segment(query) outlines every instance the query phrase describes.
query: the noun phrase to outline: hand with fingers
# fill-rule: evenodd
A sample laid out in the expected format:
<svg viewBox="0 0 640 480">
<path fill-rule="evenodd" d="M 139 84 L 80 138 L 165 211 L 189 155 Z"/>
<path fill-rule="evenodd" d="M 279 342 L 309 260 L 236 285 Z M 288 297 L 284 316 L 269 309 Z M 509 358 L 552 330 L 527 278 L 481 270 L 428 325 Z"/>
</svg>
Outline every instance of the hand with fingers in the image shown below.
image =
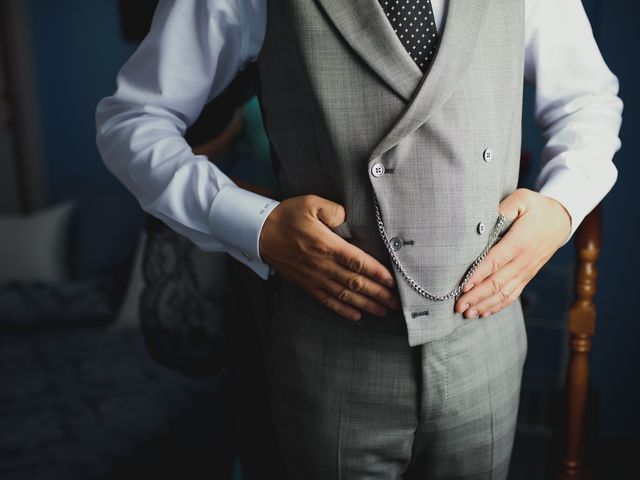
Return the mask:
<svg viewBox="0 0 640 480">
<path fill-rule="evenodd" d="M 531 190 L 521 188 L 514 191 L 500 203 L 499 210 L 508 220 L 513 220 L 512 225 L 502 239 L 492 248 L 464 287 L 462 294 L 455 303 L 454 310 L 469 319 L 488 316 L 498 312 L 514 302 L 528 283 L 566 240 L 571 230 L 571 217 L 564 207 L 556 200 Z"/>
<path fill-rule="evenodd" d="M 345 240 L 330 229 L 345 222 L 345 211 L 341 205 L 315 195 L 304 195 L 282 201 L 268 216 L 263 226 L 260 237 L 260 256 L 284 278 L 306 291 L 328 308 L 351 320 L 360 320 L 362 310 L 377 316 L 386 316 L 390 309 L 397 309 L 400 303 L 393 291 L 394 279 L 389 270 L 374 258 Z"/>
</svg>

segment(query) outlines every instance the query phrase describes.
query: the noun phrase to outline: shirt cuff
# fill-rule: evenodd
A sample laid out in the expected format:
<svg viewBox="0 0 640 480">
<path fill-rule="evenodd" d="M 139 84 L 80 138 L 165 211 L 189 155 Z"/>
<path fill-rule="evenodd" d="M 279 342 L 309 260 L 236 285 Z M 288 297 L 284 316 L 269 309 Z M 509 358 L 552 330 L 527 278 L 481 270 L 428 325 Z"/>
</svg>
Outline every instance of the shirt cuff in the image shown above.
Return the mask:
<svg viewBox="0 0 640 480">
<path fill-rule="evenodd" d="M 592 205 L 593 202 L 580 193 L 584 191 L 584 185 L 574 173 L 566 170 L 560 170 L 548 178 L 544 185 L 539 189 L 539 193 L 545 196 L 556 200 L 566 209 L 570 217 L 571 226 L 569 235 L 561 245 L 564 246 L 570 240 L 580 224 L 596 205 Z"/>
<path fill-rule="evenodd" d="M 267 264 L 262 261 L 259 251 L 259 241 L 262 227 L 267 217 L 279 203 L 277 200 L 266 197 L 232 185 L 223 188 L 219 191 L 214 200 L 209 213 L 209 224 L 217 239 L 229 246 L 228 253 L 249 267 L 263 279 L 268 279 L 271 270 Z"/>
<path fill-rule="evenodd" d="M 245 265 L 254 271 L 258 276 L 264 280 L 266 280 L 275 273 L 272 267 L 265 263 L 261 261 L 256 260 L 252 261 L 247 258 L 241 250 L 230 248 L 226 252 L 235 259 L 241 263 Z"/>
</svg>

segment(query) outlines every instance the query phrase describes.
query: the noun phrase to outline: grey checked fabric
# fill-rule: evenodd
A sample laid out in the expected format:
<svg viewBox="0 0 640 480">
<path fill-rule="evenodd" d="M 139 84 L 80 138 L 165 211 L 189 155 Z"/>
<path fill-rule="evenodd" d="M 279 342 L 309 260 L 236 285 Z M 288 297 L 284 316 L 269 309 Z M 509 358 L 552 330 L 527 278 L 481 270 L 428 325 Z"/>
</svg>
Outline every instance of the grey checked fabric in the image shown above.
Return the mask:
<svg viewBox="0 0 640 480">
<path fill-rule="evenodd" d="M 423 72 L 427 70 L 436 52 L 438 37 L 434 16 L 430 0 L 378 0 L 393 28 L 409 54 Z"/>
<path fill-rule="evenodd" d="M 416 347 L 408 347 L 404 331 L 383 331 L 365 327 L 345 319 L 320 317 L 291 305 L 286 287 L 271 327 L 268 366 L 272 412 L 279 444 L 293 478 L 309 480 L 423 480 L 506 480 L 516 423 L 522 369 L 527 351 L 526 331 L 519 301 L 491 317 L 469 321 L 444 338 Z M 391 315 L 386 321 L 401 324 L 400 315 Z"/>
<path fill-rule="evenodd" d="M 455 299 L 442 302 L 431 301 L 418 294 L 395 270 L 378 232 L 372 199 L 375 192 L 388 236 L 404 242 L 396 254 L 409 275 L 430 292 L 441 296 L 454 289 L 485 246 L 498 217 L 500 201 L 517 188 L 521 139 L 521 121 L 524 57 L 524 2 L 520 0 L 450 0 L 444 25 L 439 32 L 439 45 L 429 69 L 425 75 L 407 52 L 377 0 L 273 0 L 267 2 L 268 21 L 264 42 L 257 60 L 261 88 L 260 101 L 275 163 L 279 165 L 278 180 L 283 199 L 312 193 L 344 205 L 349 241 L 388 267 L 395 274 L 410 345 L 418 345 L 444 337 L 467 321 L 454 310 Z M 386 172 L 377 178 L 371 171 L 379 163 Z M 326 316 L 328 309 L 320 305 L 307 306 Z M 491 162 L 485 160 L 483 153 L 489 147 L 493 152 Z"/>
</svg>

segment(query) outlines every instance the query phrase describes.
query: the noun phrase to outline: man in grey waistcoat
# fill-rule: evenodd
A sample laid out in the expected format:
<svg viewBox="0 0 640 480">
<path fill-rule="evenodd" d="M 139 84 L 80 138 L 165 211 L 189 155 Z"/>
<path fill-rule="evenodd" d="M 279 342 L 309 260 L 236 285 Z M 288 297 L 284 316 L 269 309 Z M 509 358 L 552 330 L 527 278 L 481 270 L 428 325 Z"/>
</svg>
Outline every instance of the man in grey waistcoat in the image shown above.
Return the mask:
<svg viewBox="0 0 640 480">
<path fill-rule="evenodd" d="M 206 250 L 224 250 L 265 278 L 275 274 L 279 284 L 268 340 L 269 397 L 278 442 L 292 477 L 301 479 L 506 478 L 515 429 L 521 376 L 527 344 L 519 293 L 557 249 L 567 243 L 584 217 L 611 189 L 618 173 L 611 159 L 618 148 L 621 111 L 617 80 L 604 64 L 579 0 L 217 0 L 161 1 L 149 36 L 119 74 L 117 91 L 98 105 L 98 144 L 107 166 L 138 197 L 142 207 Z M 219 169 L 188 150 L 181 136 L 208 100 L 219 94 L 238 71 L 252 61 L 258 62 L 260 103 L 280 188 L 279 201 L 238 189 Z M 543 128 L 546 143 L 536 191 L 517 188 L 520 152 L 523 78 L 536 84 L 536 118 Z"/>
</svg>

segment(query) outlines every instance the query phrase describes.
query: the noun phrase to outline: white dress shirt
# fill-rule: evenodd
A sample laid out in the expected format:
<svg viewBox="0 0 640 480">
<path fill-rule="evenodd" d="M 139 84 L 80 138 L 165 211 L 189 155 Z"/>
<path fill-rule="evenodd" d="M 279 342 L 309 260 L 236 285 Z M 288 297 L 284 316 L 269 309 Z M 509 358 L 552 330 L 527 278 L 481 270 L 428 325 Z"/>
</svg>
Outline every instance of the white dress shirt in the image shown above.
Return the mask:
<svg viewBox="0 0 640 480">
<path fill-rule="evenodd" d="M 259 257 L 259 237 L 264 221 L 278 202 L 240 188 L 204 155 L 194 155 L 184 138 L 185 129 L 195 121 L 204 105 L 218 95 L 249 62 L 256 60 L 264 38 L 266 26 L 266 0 L 161 0 L 148 35 L 118 74 L 116 93 L 99 101 L 96 114 L 98 147 L 106 165 L 138 199 L 142 208 L 207 251 L 225 251 L 251 268 L 264 279 L 269 276 L 269 267 Z M 546 144 L 542 154 L 542 167 L 534 186 L 539 192 L 560 202 L 571 215 L 571 232 L 563 244 L 569 240 L 582 220 L 607 194 L 617 179 L 617 170 L 612 161 L 614 153 L 620 148 L 619 131 L 621 123 L 622 102 L 618 96 L 618 80 L 607 67 L 597 46 L 580 0 L 525 0 L 525 79 L 536 85 L 535 117 L 542 129 Z M 431 0 L 438 29 L 446 28 L 446 0 Z"/>
</svg>

